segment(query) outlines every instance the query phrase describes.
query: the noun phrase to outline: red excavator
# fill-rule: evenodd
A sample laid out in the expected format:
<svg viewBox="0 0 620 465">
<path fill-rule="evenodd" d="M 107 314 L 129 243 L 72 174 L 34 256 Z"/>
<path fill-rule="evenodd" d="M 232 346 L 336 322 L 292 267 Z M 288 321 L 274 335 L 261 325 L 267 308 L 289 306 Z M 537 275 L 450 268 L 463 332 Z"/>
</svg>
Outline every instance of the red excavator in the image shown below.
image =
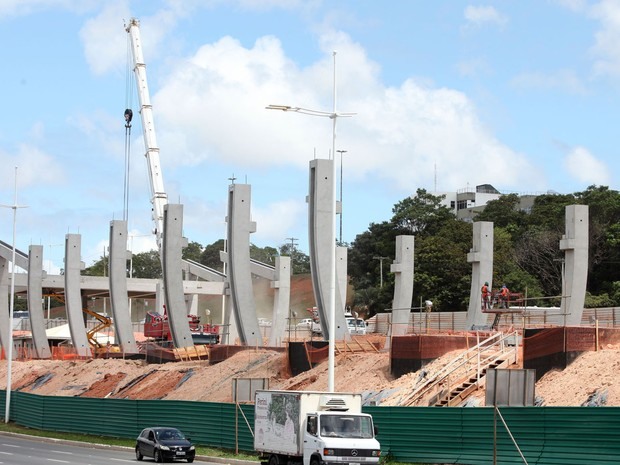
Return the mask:
<svg viewBox="0 0 620 465">
<path fill-rule="evenodd" d="M 163 316 L 156 312 L 147 312 L 144 325 L 144 333 L 145 337 L 155 339 L 165 345 L 170 344 L 172 338 L 167 315 L 165 308 Z M 193 341 L 195 345 L 202 344 L 208 344 L 210 345 L 219 343 L 220 338 L 219 333 L 219 326 L 210 324 L 200 324 L 200 316 L 189 314 L 188 318 Z"/>
</svg>

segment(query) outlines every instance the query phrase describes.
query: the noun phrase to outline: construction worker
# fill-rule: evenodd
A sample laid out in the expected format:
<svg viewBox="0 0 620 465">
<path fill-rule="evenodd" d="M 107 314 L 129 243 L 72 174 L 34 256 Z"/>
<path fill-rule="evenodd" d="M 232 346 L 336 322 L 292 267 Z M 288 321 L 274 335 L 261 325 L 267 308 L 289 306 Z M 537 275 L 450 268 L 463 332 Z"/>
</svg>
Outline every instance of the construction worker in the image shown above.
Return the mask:
<svg viewBox="0 0 620 465">
<path fill-rule="evenodd" d="M 503 284 L 501 289 L 500 290 L 500 308 L 508 309 L 509 304 L 510 291 L 509 290 L 505 284 Z"/>
<path fill-rule="evenodd" d="M 490 297 L 491 293 L 489 287 L 489 283 L 485 282 L 481 289 L 481 297 L 482 309 L 483 311 L 491 309 L 490 308 Z"/>
</svg>

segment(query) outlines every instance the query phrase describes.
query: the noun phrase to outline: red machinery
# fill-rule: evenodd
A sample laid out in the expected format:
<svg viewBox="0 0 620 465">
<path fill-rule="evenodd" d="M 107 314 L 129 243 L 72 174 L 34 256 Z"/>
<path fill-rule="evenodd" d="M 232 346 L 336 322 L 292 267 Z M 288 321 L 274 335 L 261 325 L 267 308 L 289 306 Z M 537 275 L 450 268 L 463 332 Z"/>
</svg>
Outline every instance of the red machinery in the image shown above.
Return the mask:
<svg viewBox="0 0 620 465">
<path fill-rule="evenodd" d="M 147 312 L 144 325 L 144 335 L 147 337 L 167 342 L 172 340 L 167 314 L 164 309 L 164 314 L 162 315 L 156 312 Z M 188 317 L 190 329 L 195 344 L 215 344 L 219 343 L 219 326 L 210 324 L 201 324 L 199 316 L 190 314 Z"/>
</svg>

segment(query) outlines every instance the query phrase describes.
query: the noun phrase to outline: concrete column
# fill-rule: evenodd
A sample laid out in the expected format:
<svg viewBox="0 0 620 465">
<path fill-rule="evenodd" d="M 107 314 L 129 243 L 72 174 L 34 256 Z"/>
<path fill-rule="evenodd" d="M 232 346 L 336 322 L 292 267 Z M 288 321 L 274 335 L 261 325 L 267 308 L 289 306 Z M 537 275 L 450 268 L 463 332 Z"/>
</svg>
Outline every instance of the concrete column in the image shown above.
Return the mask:
<svg viewBox="0 0 620 465">
<path fill-rule="evenodd" d="M 396 242 L 395 261 L 390 267 L 390 271 L 395 274 L 395 283 L 391 325 L 389 331 L 388 336 L 397 335 L 403 335 L 407 333 L 412 304 L 414 275 L 414 236 L 408 236 L 402 235 L 396 237 Z"/>
<path fill-rule="evenodd" d="M 287 325 L 290 302 L 291 264 L 291 257 L 279 256 L 275 258 L 275 278 L 271 283 L 271 287 L 275 289 L 271 331 L 269 343 L 270 347 L 275 347 L 283 341 Z"/>
<path fill-rule="evenodd" d="M 187 246 L 187 240 L 182 237 L 183 219 L 183 206 L 179 204 L 167 204 L 164 208 L 164 229 L 162 249 L 162 264 L 164 293 L 169 326 L 175 348 L 192 347 L 194 344 L 189 326 L 186 310 L 183 284 L 182 257 L 182 248 Z"/>
<path fill-rule="evenodd" d="M 487 325 L 487 315 L 482 312 L 481 303 L 481 290 L 482 286 L 485 282 L 489 282 L 489 288 L 492 289 L 493 264 L 493 249 L 494 239 L 492 222 L 473 222 L 473 246 L 467 257 L 467 261 L 472 264 L 472 274 L 469 306 L 466 321 L 466 329 L 470 330 L 474 328 Z"/>
<path fill-rule="evenodd" d="M 336 246 L 336 297 L 335 301 L 336 311 L 336 334 L 338 339 L 352 340 L 351 339 L 350 331 L 347 324 L 345 316 L 348 281 L 348 247 Z M 338 337 L 342 333 L 342 337 Z"/>
<path fill-rule="evenodd" d="M 262 346 L 263 342 L 258 322 L 253 292 L 253 287 L 251 271 L 250 248 L 250 234 L 256 231 L 256 223 L 251 220 L 251 186 L 247 184 L 230 184 L 229 189 L 227 224 L 228 254 L 227 271 L 230 284 L 230 293 L 237 332 L 241 343 L 253 346 Z"/>
<path fill-rule="evenodd" d="M 0 341 L 5 354 L 8 354 L 9 341 L 11 334 L 11 330 L 12 326 L 10 318 L 10 313 L 9 302 L 10 294 L 8 260 L 0 256 Z M 14 350 L 12 354 L 16 354 Z"/>
<path fill-rule="evenodd" d="M 92 355 L 87 336 L 83 312 L 81 290 L 81 270 L 84 269 L 84 264 L 81 260 L 81 235 L 77 234 L 67 234 L 65 240 L 65 272 L 64 276 L 65 282 L 65 302 L 72 342 L 75 349 L 80 357 L 91 357 Z"/>
<path fill-rule="evenodd" d="M 310 162 L 308 206 L 309 244 L 311 272 L 314 293 L 322 329 L 324 339 L 329 340 L 329 295 L 333 270 L 332 272 L 330 263 L 332 250 L 335 245 L 335 237 L 333 237 L 334 223 L 336 219 L 331 193 L 334 187 L 333 170 L 333 160 L 315 159 Z M 338 267 L 336 262 L 336 283 L 335 336 L 335 340 L 342 340 L 348 332 L 343 303 L 338 303 L 338 295 L 344 296 L 347 291 L 339 291 Z"/>
<path fill-rule="evenodd" d="M 128 354 L 135 354 L 139 352 L 133 332 L 129 307 L 129 303 L 127 285 L 127 266 L 128 254 L 130 254 L 127 249 L 127 221 L 115 220 L 110 222 L 110 229 L 109 244 L 110 249 L 109 256 L 109 280 L 110 298 L 115 331 L 115 341 L 120 347 L 122 352 Z"/>
<path fill-rule="evenodd" d="M 560 241 L 560 248 L 565 254 L 563 285 L 562 312 L 565 316 L 565 325 L 571 326 L 580 325 L 584 307 L 588 270 L 589 217 L 588 216 L 589 210 L 587 205 L 570 205 L 565 208 L 565 228 L 566 233 Z"/>
<path fill-rule="evenodd" d="M 48 340 L 46 335 L 45 318 L 42 303 L 43 298 L 42 293 L 43 265 L 43 246 L 39 245 L 31 245 L 29 248 L 28 273 L 28 290 L 27 296 L 32 338 L 35 351 L 38 358 L 43 359 L 51 358 L 51 352 Z"/>
</svg>

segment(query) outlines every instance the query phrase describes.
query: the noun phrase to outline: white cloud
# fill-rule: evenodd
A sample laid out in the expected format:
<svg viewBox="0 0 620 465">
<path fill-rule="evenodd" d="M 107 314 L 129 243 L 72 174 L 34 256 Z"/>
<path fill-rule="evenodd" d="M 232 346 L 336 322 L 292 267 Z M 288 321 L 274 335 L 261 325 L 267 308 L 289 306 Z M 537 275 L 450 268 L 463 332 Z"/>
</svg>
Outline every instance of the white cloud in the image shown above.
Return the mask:
<svg viewBox="0 0 620 465">
<path fill-rule="evenodd" d="M 21 144 L 15 153 L 10 153 L 0 152 L 0 165 L 4 167 L 5 177 L 4 188 L 8 187 L 8 180 L 11 180 L 10 185 L 13 186 L 14 170 L 13 166 L 18 168 L 17 176 L 18 184 L 18 189 L 25 188 L 31 186 L 62 184 L 65 177 L 65 174 L 60 164 L 51 156 L 33 145 L 25 144 Z"/>
<path fill-rule="evenodd" d="M 257 242 L 277 244 L 282 243 L 287 235 L 290 235 L 295 226 L 307 222 L 307 205 L 302 202 L 291 200 L 283 200 L 285 201 L 275 202 L 265 208 L 252 207 L 252 215 L 253 219 L 257 224 L 257 231 L 252 235 L 251 242 Z"/>
<path fill-rule="evenodd" d="M 572 149 L 565 158 L 565 167 L 569 174 L 582 183 L 602 185 L 610 185 L 610 180 L 609 169 L 606 164 L 597 159 L 590 151 L 583 147 L 577 146 Z"/>
<path fill-rule="evenodd" d="M 127 1 L 107 2 L 99 15 L 85 22 L 80 32 L 86 58 L 92 72 L 96 75 L 101 75 L 111 71 L 119 73 L 123 72 L 127 63 L 127 36 L 121 33 L 123 28 L 128 25 L 133 16 Z M 144 60 L 153 59 L 157 56 L 163 42 L 167 39 L 181 17 L 190 13 L 192 7 L 172 2 L 168 9 L 159 10 L 154 16 L 137 18 L 140 22 L 140 38 L 143 50 L 148 50 L 148 55 Z M 142 34 L 143 27 L 147 30 L 149 34 Z"/>
<path fill-rule="evenodd" d="M 321 38 L 321 47 L 326 52 L 324 58 L 306 68 L 299 68 L 286 57 L 278 40 L 268 36 L 258 39 L 251 48 L 246 48 L 233 38 L 225 37 L 214 43 L 202 46 L 194 55 L 177 63 L 152 99 L 160 124 L 160 146 L 167 146 L 184 155 L 168 163 L 191 165 L 216 160 L 244 167 L 293 165 L 305 171 L 314 152 L 321 158 L 326 158 L 331 150 L 331 121 L 327 118 L 264 110 L 267 104 L 284 104 L 326 111 L 332 111 L 333 65 L 332 50 L 337 50 L 338 110 L 357 113 L 353 118 L 338 118 L 337 149 L 345 148 L 356 161 L 348 169 L 349 178 L 382 180 L 405 192 L 412 192 L 415 185 L 428 185 L 436 164 L 442 172 L 443 188 L 461 188 L 464 182 L 484 182 L 505 172 L 524 173 L 533 171 L 527 159 L 496 140 L 478 117 L 476 108 L 464 93 L 448 89 L 437 88 L 409 79 L 398 87 L 386 87 L 381 83 L 378 65 L 368 58 L 363 48 L 342 33 L 329 33 Z M 507 188 L 519 186 L 544 187 L 541 176 L 517 174 L 505 179 Z"/>
<path fill-rule="evenodd" d="M 515 77 L 511 81 L 511 85 L 520 88 L 529 88 L 545 90 L 554 89 L 571 94 L 584 95 L 587 93 L 587 88 L 579 77 L 571 70 L 559 70 L 552 74 L 546 74 L 538 72 L 534 73 L 523 73 Z"/>
<path fill-rule="evenodd" d="M 472 25 L 479 26 L 490 23 L 500 26 L 504 26 L 508 21 L 507 17 L 499 12 L 493 6 L 472 6 L 470 5 L 465 8 L 464 15 L 465 19 Z"/>
<path fill-rule="evenodd" d="M 590 16 L 600 21 L 601 25 L 601 29 L 595 33 L 595 44 L 592 48 L 592 53 L 598 57 L 594 65 L 594 71 L 596 75 L 601 75 L 620 76 L 620 49 L 617 44 L 620 43 L 620 3 L 616 0 L 603 0 L 590 9 Z"/>
<path fill-rule="evenodd" d="M 587 0 L 552 0 L 557 4 L 561 6 L 577 12 L 582 11 L 587 7 Z"/>
</svg>

